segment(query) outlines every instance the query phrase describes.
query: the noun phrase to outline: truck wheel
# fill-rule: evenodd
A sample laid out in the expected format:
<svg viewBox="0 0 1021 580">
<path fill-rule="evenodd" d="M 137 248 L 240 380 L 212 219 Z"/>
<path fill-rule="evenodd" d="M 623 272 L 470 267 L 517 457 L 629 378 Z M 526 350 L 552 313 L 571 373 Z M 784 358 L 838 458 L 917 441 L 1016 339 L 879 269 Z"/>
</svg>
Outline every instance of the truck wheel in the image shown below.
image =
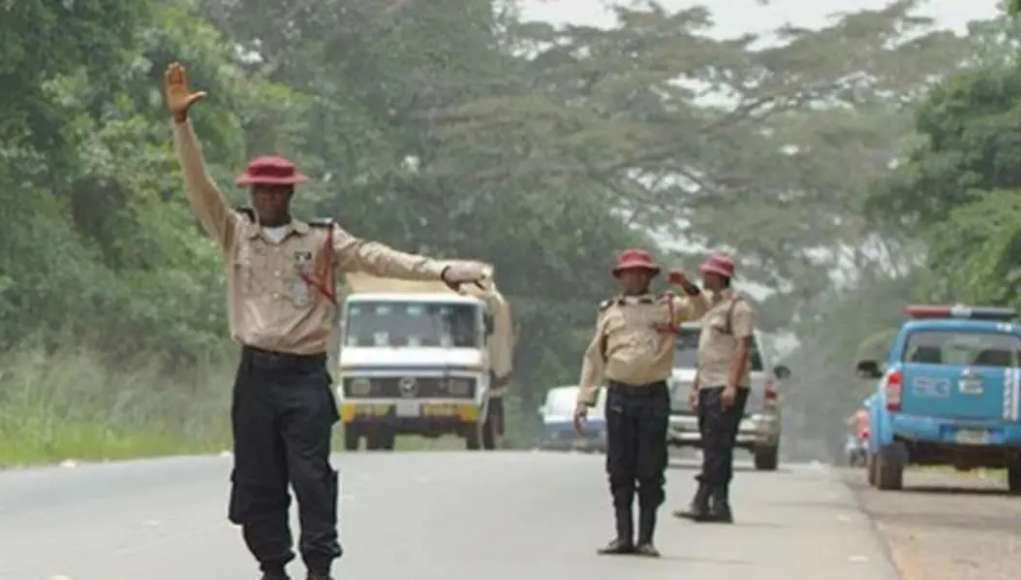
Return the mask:
<svg viewBox="0 0 1021 580">
<path fill-rule="evenodd" d="M 346 451 L 357 451 L 359 447 L 359 441 L 361 437 L 361 429 L 355 424 L 344 424 L 344 447 Z"/>
<path fill-rule="evenodd" d="M 1009 490 L 1012 494 L 1021 495 L 1021 458 L 1017 458 L 1012 465 L 1008 467 L 1008 478 Z"/>
<path fill-rule="evenodd" d="M 482 445 L 485 450 L 492 450 L 496 449 L 496 441 L 497 437 L 496 432 L 496 422 L 491 418 L 483 425 L 482 432 Z"/>
<path fill-rule="evenodd" d="M 888 446 L 881 448 L 875 459 L 877 486 L 880 490 L 899 490 L 903 488 L 903 473 L 905 466 L 906 451 L 902 443 L 896 442 Z"/>
<path fill-rule="evenodd" d="M 375 426 L 368 431 L 367 438 L 367 448 L 371 450 L 392 450 L 395 445 L 395 434 L 393 430 L 385 426 Z"/>
<path fill-rule="evenodd" d="M 391 451 L 395 449 L 396 435 L 394 429 L 384 428 L 381 433 L 381 448 L 385 450 Z"/>
<path fill-rule="evenodd" d="M 755 468 L 760 471 L 775 471 L 778 466 L 778 447 L 757 447 L 754 452 L 754 460 Z"/>
<path fill-rule="evenodd" d="M 466 447 L 467 450 L 480 450 L 480 443 L 482 439 L 482 430 L 477 422 L 466 425 L 465 429 Z"/>
</svg>

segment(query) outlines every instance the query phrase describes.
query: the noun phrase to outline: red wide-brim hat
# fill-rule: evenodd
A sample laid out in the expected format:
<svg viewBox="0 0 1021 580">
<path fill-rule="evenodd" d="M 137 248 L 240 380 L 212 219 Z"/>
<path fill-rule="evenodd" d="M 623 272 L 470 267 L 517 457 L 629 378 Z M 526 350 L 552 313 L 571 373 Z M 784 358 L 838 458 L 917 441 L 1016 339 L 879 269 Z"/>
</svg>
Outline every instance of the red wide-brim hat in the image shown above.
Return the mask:
<svg viewBox="0 0 1021 580">
<path fill-rule="evenodd" d="M 711 273 L 720 275 L 729 279 L 734 277 L 735 273 L 735 266 L 733 260 L 729 257 L 721 254 L 717 254 L 706 260 L 700 267 L 701 273 Z"/>
<path fill-rule="evenodd" d="M 297 171 L 294 164 L 285 158 L 273 156 L 262 156 L 251 161 L 245 173 L 239 176 L 236 180 L 237 185 L 241 186 L 258 185 L 293 185 L 305 182 L 309 178 Z"/>
<path fill-rule="evenodd" d="M 654 276 L 659 274 L 661 270 L 659 266 L 654 262 L 648 251 L 637 249 L 632 249 L 626 251 L 621 254 L 613 271 L 614 277 L 619 277 L 623 271 L 636 269 L 648 271 Z"/>
</svg>

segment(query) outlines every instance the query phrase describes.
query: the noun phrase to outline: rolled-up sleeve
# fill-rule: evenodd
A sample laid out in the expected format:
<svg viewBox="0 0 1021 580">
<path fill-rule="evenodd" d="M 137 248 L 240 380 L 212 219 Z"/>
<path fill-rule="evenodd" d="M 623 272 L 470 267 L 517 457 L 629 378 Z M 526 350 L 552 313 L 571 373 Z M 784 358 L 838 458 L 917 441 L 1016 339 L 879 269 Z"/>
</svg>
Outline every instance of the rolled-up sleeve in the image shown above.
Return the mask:
<svg viewBox="0 0 1021 580">
<path fill-rule="evenodd" d="M 744 339 L 752 336 L 757 322 L 757 315 L 755 309 L 744 300 L 740 300 L 734 308 L 731 324 L 731 330 L 734 337 L 738 339 Z"/>
<path fill-rule="evenodd" d="M 605 358 L 603 346 L 605 324 L 602 315 L 597 322 L 595 334 L 584 355 L 579 386 L 578 402 L 593 407 L 597 401 L 598 391 L 604 380 Z"/>
</svg>

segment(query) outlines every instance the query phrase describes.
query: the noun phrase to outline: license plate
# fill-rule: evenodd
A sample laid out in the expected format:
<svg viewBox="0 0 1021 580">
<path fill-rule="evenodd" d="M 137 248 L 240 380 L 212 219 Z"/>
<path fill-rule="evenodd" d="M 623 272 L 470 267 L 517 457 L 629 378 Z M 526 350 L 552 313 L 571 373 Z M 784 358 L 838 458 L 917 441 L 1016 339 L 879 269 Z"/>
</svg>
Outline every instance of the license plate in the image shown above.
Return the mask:
<svg viewBox="0 0 1021 580">
<path fill-rule="evenodd" d="M 957 431 L 955 439 L 957 443 L 971 445 L 984 445 L 989 443 L 990 439 L 990 434 L 988 430 L 976 429 L 962 429 Z"/>
<path fill-rule="evenodd" d="M 959 389 L 962 394 L 971 395 L 981 395 L 983 392 L 983 383 L 981 379 L 971 378 L 965 378 L 960 381 L 959 385 Z"/>
<path fill-rule="evenodd" d="M 420 404 L 416 401 L 398 401 L 396 405 L 396 417 L 418 417 L 420 410 Z"/>
<path fill-rule="evenodd" d="M 426 417 L 447 417 L 456 416 L 458 413 L 457 407 L 452 404 L 428 404 L 423 406 L 422 411 L 422 415 Z"/>
</svg>

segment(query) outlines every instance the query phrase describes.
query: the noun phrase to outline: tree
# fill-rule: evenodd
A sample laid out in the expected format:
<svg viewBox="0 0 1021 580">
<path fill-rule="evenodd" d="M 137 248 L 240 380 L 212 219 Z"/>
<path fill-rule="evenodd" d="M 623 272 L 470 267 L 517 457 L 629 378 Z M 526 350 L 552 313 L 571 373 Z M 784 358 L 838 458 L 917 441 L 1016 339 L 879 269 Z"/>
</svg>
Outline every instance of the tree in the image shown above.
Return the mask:
<svg viewBox="0 0 1021 580">
<path fill-rule="evenodd" d="M 868 203 L 874 216 L 888 219 L 911 235 L 921 236 L 927 241 L 926 270 L 918 292 L 931 300 L 1021 305 L 1018 296 L 1021 273 L 1017 266 L 1021 257 L 1021 107 L 1021 67 L 1014 63 L 1007 65 L 997 64 L 948 79 L 918 111 L 916 127 L 922 141 L 911 151 L 906 162 L 881 183 Z"/>
</svg>

